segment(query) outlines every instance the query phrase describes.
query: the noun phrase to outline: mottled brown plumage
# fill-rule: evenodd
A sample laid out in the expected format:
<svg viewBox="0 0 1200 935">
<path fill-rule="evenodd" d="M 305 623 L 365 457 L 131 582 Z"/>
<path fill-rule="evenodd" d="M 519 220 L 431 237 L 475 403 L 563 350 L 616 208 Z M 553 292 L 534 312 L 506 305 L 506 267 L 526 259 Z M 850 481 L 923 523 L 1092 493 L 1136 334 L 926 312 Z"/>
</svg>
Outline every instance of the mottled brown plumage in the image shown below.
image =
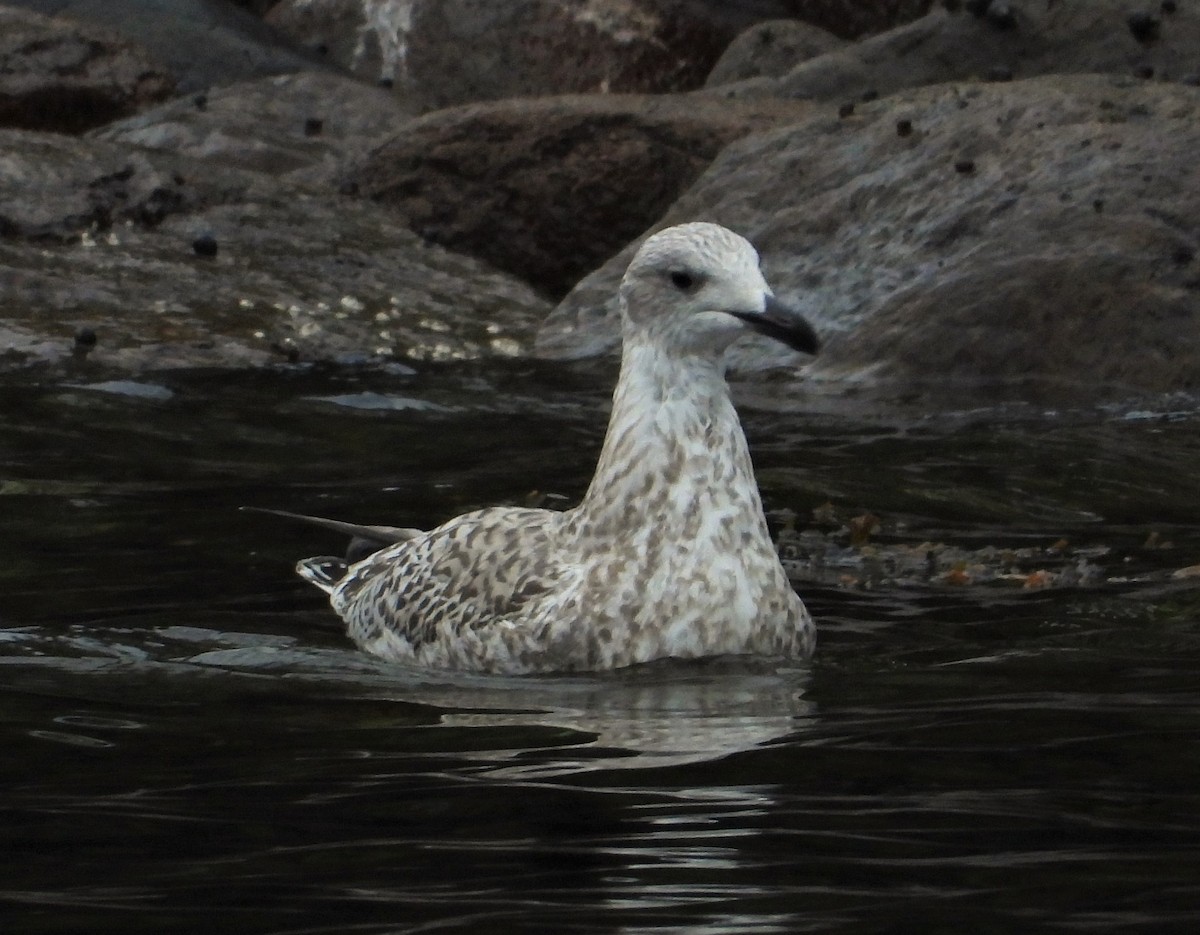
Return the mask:
<svg viewBox="0 0 1200 935">
<path fill-rule="evenodd" d="M 723 351 L 750 329 L 814 353 L 817 338 L 802 318 L 776 303 L 758 268 L 758 256 L 746 240 L 715 224 L 695 223 L 664 230 L 648 239 L 635 256 L 620 286 L 624 349 L 609 427 L 594 478 L 580 506 L 564 512 L 497 507 L 465 514 L 433 530 L 395 543 L 349 566 L 337 560 L 312 559 L 299 563 L 299 573 L 328 592 L 356 644 L 378 656 L 433 667 L 512 673 L 608 669 L 670 656 L 688 659 L 729 653 L 807 657 L 815 642 L 812 621 L 784 574 L 768 532 L 744 436 L 724 379 Z"/>
</svg>

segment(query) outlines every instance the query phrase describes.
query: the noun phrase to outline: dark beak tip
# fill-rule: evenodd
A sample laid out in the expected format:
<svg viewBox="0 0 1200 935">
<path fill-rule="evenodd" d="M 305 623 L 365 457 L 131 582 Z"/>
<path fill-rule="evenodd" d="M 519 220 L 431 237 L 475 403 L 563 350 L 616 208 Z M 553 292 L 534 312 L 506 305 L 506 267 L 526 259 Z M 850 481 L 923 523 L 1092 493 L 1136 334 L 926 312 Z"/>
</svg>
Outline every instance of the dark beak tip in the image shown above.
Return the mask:
<svg viewBox="0 0 1200 935">
<path fill-rule="evenodd" d="M 815 357 L 822 349 L 823 343 L 815 330 L 810 325 L 808 329 L 807 341 L 807 345 L 799 349 Z"/>
<path fill-rule="evenodd" d="M 822 343 L 814 328 L 800 313 L 770 298 L 763 313 L 738 315 L 748 326 L 759 333 L 776 340 L 794 350 L 815 356 L 820 350 Z"/>
</svg>

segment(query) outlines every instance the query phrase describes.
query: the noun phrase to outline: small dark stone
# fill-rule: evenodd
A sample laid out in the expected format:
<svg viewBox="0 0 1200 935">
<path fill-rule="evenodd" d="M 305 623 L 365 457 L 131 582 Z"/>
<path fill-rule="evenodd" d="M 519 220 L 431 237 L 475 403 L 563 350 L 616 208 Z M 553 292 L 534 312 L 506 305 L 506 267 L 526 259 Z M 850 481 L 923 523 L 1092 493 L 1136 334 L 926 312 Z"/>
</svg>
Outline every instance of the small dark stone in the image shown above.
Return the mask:
<svg viewBox="0 0 1200 935">
<path fill-rule="evenodd" d="M 199 236 L 192 241 L 192 249 L 197 256 L 211 258 L 216 256 L 218 252 L 218 242 L 212 234 L 207 233 Z"/>
<path fill-rule="evenodd" d="M 1160 35 L 1160 20 L 1150 12 L 1138 11 L 1130 14 L 1127 18 L 1127 24 L 1130 31 L 1136 40 L 1143 43 L 1149 43 L 1158 39 Z"/>
<path fill-rule="evenodd" d="M 360 190 L 358 181 L 348 179 L 341 182 L 338 188 L 339 195 L 354 196 L 358 195 Z"/>
<path fill-rule="evenodd" d="M 386 89 L 390 89 L 394 87 L 394 79 L 391 77 L 385 76 L 380 78 L 379 78 L 377 83 L 379 87 Z"/>
<path fill-rule="evenodd" d="M 74 347 L 78 352 L 86 353 L 93 349 L 97 344 L 98 338 L 94 329 L 87 326 L 83 326 L 78 329 L 74 336 Z"/>
<path fill-rule="evenodd" d="M 986 80 L 993 82 L 1008 82 L 1013 80 L 1014 75 L 1011 67 L 1004 65 L 998 65 L 989 68 L 985 75 Z"/>
<path fill-rule="evenodd" d="M 855 106 L 854 102 L 845 102 L 839 106 L 838 112 L 839 118 L 846 118 L 852 116 L 855 110 Z"/>
<path fill-rule="evenodd" d="M 1105 199 L 1097 198 L 1093 200 L 1092 204 L 1095 214 L 1102 214 L 1105 206 Z"/>
<path fill-rule="evenodd" d="M 911 135 L 914 129 L 912 121 L 906 118 L 904 118 L 897 121 L 896 126 L 897 135 L 901 137 L 906 137 Z"/>
<path fill-rule="evenodd" d="M 172 174 L 172 180 L 176 186 L 184 186 L 187 182 L 186 178 L 181 174 L 177 172 Z"/>
<path fill-rule="evenodd" d="M 1181 266 L 1189 264 L 1195 259 L 1195 250 L 1189 246 L 1180 244 L 1174 250 L 1172 256 L 1173 262 Z"/>
<path fill-rule="evenodd" d="M 1161 7 L 1161 11 L 1165 14 L 1174 14 L 1177 10 L 1177 5 L 1176 0 L 1162 0 Z"/>
<path fill-rule="evenodd" d="M 280 341 L 273 342 L 270 346 L 272 351 L 282 356 L 290 363 L 295 363 L 299 361 L 300 357 L 300 350 L 293 340 L 288 337 Z"/>
<path fill-rule="evenodd" d="M 954 165 L 955 171 L 961 174 L 973 174 L 976 168 L 974 160 L 968 159 L 958 159 Z"/>
<path fill-rule="evenodd" d="M 201 93 L 196 95 L 193 99 L 193 103 L 197 110 L 203 111 L 207 108 L 208 98 L 206 94 Z"/>
<path fill-rule="evenodd" d="M 305 120 L 304 127 L 304 135 L 308 137 L 320 136 L 323 131 L 323 122 L 322 118 L 310 117 Z"/>
<path fill-rule="evenodd" d="M 995 27 L 1007 30 L 1017 28 L 1017 19 L 1009 4 L 1003 0 L 992 0 L 987 9 L 986 16 L 987 21 Z"/>
<path fill-rule="evenodd" d="M 329 46 L 325 43 L 318 43 L 313 48 L 314 52 L 319 56 L 324 57 L 329 54 Z"/>
<path fill-rule="evenodd" d="M 1137 65 L 1133 70 L 1134 76 L 1141 79 L 1150 79 L 1154 77 L 1155 71 L 1152 65 L 1145 64 Z"/>
<path fill-rule="evenodd" d="M 860 99 L 865 103 L 871 102 L 879 98 L 879 92 L 875 89 L 868 89 L 863 92 Z"/>
</svg>

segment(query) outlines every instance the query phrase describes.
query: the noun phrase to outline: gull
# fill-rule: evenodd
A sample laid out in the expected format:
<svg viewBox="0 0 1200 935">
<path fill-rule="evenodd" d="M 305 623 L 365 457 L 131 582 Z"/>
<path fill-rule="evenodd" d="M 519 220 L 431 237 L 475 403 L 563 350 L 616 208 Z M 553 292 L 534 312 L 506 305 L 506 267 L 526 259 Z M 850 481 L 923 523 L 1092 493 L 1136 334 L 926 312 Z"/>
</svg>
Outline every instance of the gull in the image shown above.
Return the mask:
<svg viewBox="0 0 1200 935">
<path fill-rule="evenodd" d="M 766 523 L 745 437 L 725 380 L 724 352 L 738 338 L 754 331 L 804 353 L 816 353 L 819 339 L 804 318 L 775 299 L 760 270 L 758 253 L 746 239 L 717 224 L 694 221 L 650 235 L 636 252 L 618 288 L 623 343 L 620 373 L 596 473 L 579 505 L 565 511 L 498 506 L 467 513 L 429 531 L 317 521 L 329 528 L 354 534 L 369 554 L 354 561 L 324 556 L 299 561 L 297 573 L 324 591 L 358 647 L 381 658 L 431 668 L 505 674 L 608 670 L 670 657 L 686 659 L 743 654 L 800 659 L 811 655 L 815 638 L 814 622 L 786 577 Z"/>
</svg>

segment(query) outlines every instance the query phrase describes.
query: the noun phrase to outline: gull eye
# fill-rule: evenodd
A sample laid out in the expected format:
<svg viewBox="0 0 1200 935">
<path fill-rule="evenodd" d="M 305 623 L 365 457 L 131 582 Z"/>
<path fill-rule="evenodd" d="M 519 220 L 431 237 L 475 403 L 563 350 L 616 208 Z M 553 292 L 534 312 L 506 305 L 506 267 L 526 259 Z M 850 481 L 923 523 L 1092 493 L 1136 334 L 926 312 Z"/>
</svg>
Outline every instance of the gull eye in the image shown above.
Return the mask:
<svg viewBox="0 0 1200 935">
<path fill-rule="evenodd" d="M 695 278 L 686 271 L 673 271 L 669 274 L 672 284 L 681 291 L 689 291 L 695 286 Z"/>
</svg>

